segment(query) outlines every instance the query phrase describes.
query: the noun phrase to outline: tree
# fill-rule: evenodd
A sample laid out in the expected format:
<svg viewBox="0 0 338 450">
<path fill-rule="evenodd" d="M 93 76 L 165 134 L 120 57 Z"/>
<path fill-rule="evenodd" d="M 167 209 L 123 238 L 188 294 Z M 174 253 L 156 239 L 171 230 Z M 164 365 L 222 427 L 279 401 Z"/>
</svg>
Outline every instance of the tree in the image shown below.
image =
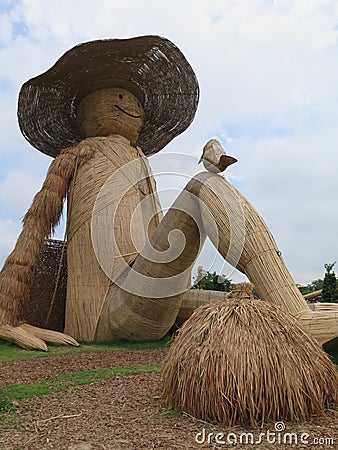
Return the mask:
<svg viewBox="0 0 338 450">
<path fill-rule="evenodd" d="M 194 283 L 192 289 L 210 290 L 221 291 L 230 291 L 231 285 L 231 280 L 227 279 L 224 275 L 219 275 L 215 272 L 211 273 L 204 270 L 202 266 L 199 266 L 197 270 L 197 278 L 194 277 Z"/>
<path fill-rule="evenodd" d="M 322 297 L 322 301 L 324 302 L 328 302 L 337 303 L 338 301 L 338 287 L 337 280 L 334 270 L 333 272 L 333 268 L 336 262 L 335 262 L 331 264 L 325 264 L 324 267 L 326 271 L 323 284 Z"/>
<path fill-rule="evenodd" d="M 313 281 L 309 284 L 310 292 L 314 292 L 322 289 L 323 287 L 323 281 L 322 279 L 318 279 Z"/>
</svg>

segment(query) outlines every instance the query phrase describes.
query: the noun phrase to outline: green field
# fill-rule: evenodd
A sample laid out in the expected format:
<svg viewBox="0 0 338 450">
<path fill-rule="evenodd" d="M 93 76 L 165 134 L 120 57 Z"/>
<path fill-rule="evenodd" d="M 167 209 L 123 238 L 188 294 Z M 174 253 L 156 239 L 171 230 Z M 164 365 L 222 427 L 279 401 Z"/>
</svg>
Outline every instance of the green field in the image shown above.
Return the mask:
<svg viewBox="0 0 338 450">
<path fill-rule="evenodd" d="M 41 358 L 53 356 L 60 356 L 68 354 L 90 353 L 106 351 L 139 350 L 150 348 L 157 348 L 170 347 L 172 340 L 171 336 L 166 336 L 157 341 L 137 343 L 121 341 L 108 342 L 102 343 L 88 343 L 79 341 L 80 343 L 80 347 L 66 346 L 57 346 L 49 345 L 48 352 L 21 349 L 17 346 L 7 342 L 0 340 L 0 363 L 8 361 L 21 360 L 33 358 Z"/>
</svg>

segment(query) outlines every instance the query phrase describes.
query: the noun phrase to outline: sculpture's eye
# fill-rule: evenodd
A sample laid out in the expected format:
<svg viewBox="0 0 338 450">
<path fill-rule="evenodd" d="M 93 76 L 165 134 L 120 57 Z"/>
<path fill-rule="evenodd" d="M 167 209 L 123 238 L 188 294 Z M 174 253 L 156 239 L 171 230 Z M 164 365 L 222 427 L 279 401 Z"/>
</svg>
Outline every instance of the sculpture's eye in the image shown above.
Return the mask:
<svg viewBox="0 0 338 450">
<path fill-rule="evenodd" d="M 123 97 L 123 96 L 120 92 L 119 96 L 119 100 L 120 98 L 122 101 Z"/>
</svg>

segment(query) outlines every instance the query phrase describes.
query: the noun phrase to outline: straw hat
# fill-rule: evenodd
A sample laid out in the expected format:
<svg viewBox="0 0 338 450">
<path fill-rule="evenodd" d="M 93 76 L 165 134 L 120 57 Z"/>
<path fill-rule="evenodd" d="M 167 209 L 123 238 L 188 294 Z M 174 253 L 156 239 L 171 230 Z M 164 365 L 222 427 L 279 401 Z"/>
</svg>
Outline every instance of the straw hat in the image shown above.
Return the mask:
<svg viewBox="0 0 338 450">
<path fill-rule="evenodd" d="M 42 74 L 27 81 L 21 88 L 18 104 L 18 117 L 20 129 L 27 140 L 36 148 L 46 154 L 55 157 L 64 148 L 75 145 L 82 139 L 77 132 L 75 120 L 77 106 L 85 95 L 95 90 L 108 87 L 121 87 L 133 93 L 141 102 L 145 111 L 145 123 L 142 129 L 137 143 L 147 155 L 156 153 L 187 128 L 193 119 L 197 108 L 199 93 L 198 81 L 190 65 L 181 52 L 170 40 L 157 36 L 142 36 L 129 39 L 120 39 L 98 40 L 80 44 L 68 51 L 48 70 Z"/>
</svg>

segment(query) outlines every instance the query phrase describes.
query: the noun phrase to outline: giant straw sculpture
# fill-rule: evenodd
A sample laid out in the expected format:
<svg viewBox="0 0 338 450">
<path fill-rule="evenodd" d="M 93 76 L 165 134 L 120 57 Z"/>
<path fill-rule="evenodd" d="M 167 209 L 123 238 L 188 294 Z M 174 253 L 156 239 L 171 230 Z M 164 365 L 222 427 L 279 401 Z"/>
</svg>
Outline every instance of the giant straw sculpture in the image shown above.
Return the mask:
<svg viewBox="0 0 338 450">
<path fill-rule="evenodd" d="M 135 340 L 158 339 L 168 331 L 174 322 L 185 293 L 189 288 L 192 267 L 207 234 L 226 259 L 247 275 L 254 284 L 261 298 L 290 312 L 307 331 L 322 343 L 338 336 L 338 312 L 311 312 L 296 286 L 265 223 L 250 203 L 228 182 L 216 173 L 202 172 L 192 179 L 163 218 L 160 209 L 154 180 L 146 157 L 157 152 L 189 126 L 197 109 L 199 89 L 195 74 L 180 50 L 169 40 L 156 36 L 143 36 L 130 39 L 115 39 L 83 43 L 66 52 L 51 69 L 25 83 L 20 91 L 18 109 L 19 125 L 24 136 L 40 151 L 55 158 L 51 164 L 41 191 L 37 194 L 24 218 L 22 231 L 0 274 L 0 336 L 26 347 L 48 349 L 44 341 L 76 343 L 74 339 L 105 340 L 121 338 Z M 66 336 L 24 324 L 23 307 L 29 300 L 29 288 L 44 240 L 50 236 L 62 213 L 63 201 L 68 194 L 67 232 L 68 246 L 67 255 L 68 277 L 65 325 Z"/>
</svg>

